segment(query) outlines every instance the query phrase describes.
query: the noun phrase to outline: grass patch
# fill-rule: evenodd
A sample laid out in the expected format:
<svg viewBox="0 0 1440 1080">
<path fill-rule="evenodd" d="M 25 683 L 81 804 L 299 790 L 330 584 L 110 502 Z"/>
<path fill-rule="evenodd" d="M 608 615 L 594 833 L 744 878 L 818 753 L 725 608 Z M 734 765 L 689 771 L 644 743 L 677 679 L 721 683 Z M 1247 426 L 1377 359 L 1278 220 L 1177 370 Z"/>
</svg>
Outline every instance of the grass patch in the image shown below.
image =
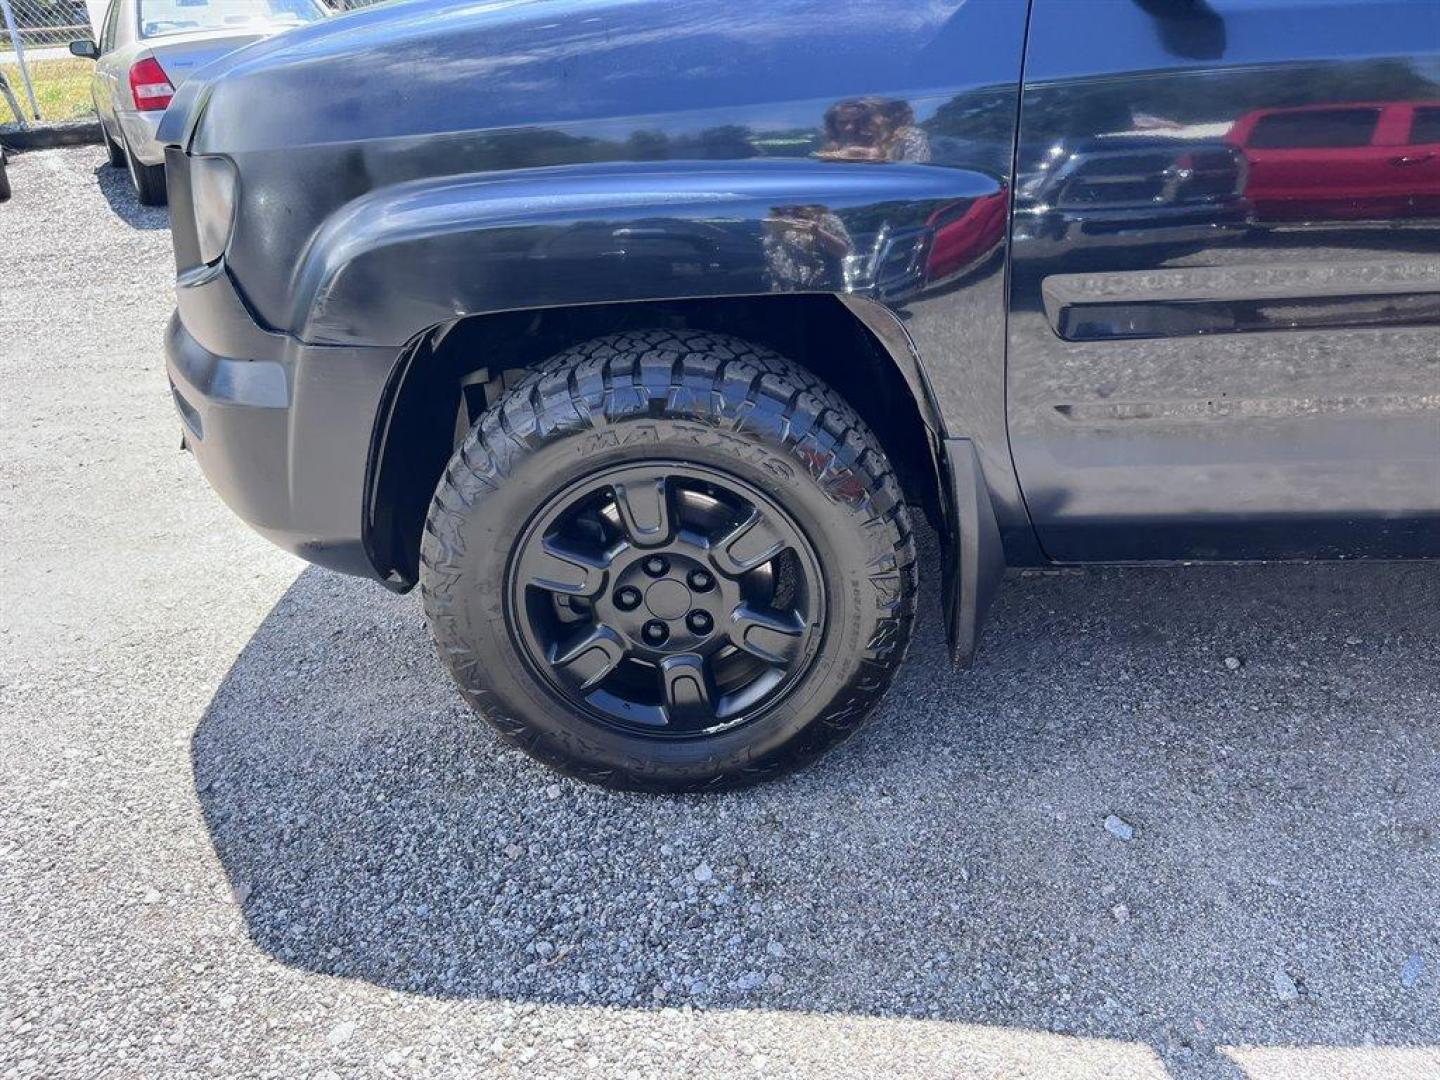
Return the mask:
<svg viewBox="0 0 1440 1080">
<path fill-rule="evenodd" d="M 42 120 L 68 120 L 86 117 L 94 114 L 90 85 L 94 62 L 79 58 L 38 61 L 28 64 Z M 0 69 L 5 75 L 28 120 L 30 106 L 18 65 L 0 60 Z M 8 106 L 0 96 L 0 122 L 12 121 Z"/>
</svg>

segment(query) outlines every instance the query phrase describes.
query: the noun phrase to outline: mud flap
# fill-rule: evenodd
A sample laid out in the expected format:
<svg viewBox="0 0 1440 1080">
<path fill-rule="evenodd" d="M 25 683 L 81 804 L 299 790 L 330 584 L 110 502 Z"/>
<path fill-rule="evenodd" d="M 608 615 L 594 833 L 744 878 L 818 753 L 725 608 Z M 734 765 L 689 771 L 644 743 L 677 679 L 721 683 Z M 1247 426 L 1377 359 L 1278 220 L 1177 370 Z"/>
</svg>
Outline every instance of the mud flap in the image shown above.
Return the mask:
<svg viewBox="0 0 1440 1080">
<path fill-rule="evenodd" d="M 1005 562 L 998 526 L 976 450 L 969 439 L 945 439 L 944 443 L 951 509 L 948 533 L 945 539 L 943 579 L 947 633 L 955 665 L 967 669 L 973 662 L 982 624 L 1004 574 Z"/>
</svg>

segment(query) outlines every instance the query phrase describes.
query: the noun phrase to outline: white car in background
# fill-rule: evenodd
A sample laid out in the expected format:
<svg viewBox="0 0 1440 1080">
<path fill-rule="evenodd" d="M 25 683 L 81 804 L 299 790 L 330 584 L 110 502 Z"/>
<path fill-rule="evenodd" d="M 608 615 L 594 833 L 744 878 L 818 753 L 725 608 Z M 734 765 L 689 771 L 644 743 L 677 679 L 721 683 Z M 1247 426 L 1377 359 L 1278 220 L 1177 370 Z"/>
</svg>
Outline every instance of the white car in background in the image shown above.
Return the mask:
<svg viewBox="0 0 1440 1080">
<path fill-rule="evenodd" d="M 165 203 L 163 148 L 155 138 L 160 118 L 178 86 L 196 70 L 238 48 L 291 27 L 325 18 L 330 10 L 317 0 L 111 0 L 100 27 L 98 45 L 89 39 L 70 43 L 70 53 L 97 61 L 92 81 L 92 95 L 112 166 L 127 166 L 140 201 L 148 206 Z"/>
</svg>

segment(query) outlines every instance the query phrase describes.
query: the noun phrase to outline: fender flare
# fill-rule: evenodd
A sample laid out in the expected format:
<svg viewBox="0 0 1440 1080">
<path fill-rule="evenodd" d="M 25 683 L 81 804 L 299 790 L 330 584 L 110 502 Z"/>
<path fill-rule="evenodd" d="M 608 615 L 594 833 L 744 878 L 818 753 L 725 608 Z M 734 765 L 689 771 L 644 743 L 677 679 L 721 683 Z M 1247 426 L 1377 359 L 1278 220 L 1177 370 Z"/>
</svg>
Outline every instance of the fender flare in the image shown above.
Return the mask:
<svg viewBox="0 0 1440 1080">
<path fill-rule="evenodd" d="M 972 439 L 945 437 L 934 395 L 918 351 L 901 324 L 887 308 L 869 301 L 845 296 L 844 301 L 879 340 L 905 378 L 925 415 L 935 418 L 940 489 L 945 520 L 942 524 L 942 605 L 952 660 L 957 667 L 968 668 L 973 664 L 983 624 L 1006 571 L 1005 548 L 978 450 Z"/>
<path fill-rule="evenodd" d="M 1003 182 L 983 172 L 903 163 L 871 164 L 764 158 L 746 160 L 587 164 L 419 180 L 380 188 L 345 205 L 315 233 L 296 270 L 290 326 L 304 343 L 400 346 L 428 328 L 471 315 L 540 308 L 647 300 L 682 300 L 770 293 L 854 293 L 892 300 L 897 291 L 926 284 L 903 264 L 904 244 L 923 236 L 927 221 L 943 209 L 1003 192 Z M 786 249 L 787 233 L 811 231 L 816 257 L 806 266 Z"/>
</svg>

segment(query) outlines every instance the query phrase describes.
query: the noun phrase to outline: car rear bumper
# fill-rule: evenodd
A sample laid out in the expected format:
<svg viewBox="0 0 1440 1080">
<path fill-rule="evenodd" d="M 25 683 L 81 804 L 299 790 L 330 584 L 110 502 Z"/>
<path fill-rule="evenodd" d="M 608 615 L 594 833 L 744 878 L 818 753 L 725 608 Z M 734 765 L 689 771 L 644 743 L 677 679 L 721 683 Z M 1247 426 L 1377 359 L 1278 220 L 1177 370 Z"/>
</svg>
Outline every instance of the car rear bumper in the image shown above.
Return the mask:
<svg viewBox="0 0 1440 1080">
<path fill-rule="evenodd" d="M 221 266 L 202 281 L 180 281 L 179 306 L 167 328 L 165 349 L 170 387 L 185 430 L 185 439 L 211 486 L 239 517 L 280 547 L 314 563 L 351 574 L 381 578 L 365 547 L 365 493 L 375 416 L 398 354 L 396 349 L 311 346 L 255 326 L 238 299 Z"/>
<path fill-rule="evenodd" d="M 164 147 L 156 137 L 163 110 L 151 110 L 143 111 L 118 109 L 116 115 L 123 134 L 127 150 L 139 162 L 149 167 L 164 163 Z"/>
</svg>

